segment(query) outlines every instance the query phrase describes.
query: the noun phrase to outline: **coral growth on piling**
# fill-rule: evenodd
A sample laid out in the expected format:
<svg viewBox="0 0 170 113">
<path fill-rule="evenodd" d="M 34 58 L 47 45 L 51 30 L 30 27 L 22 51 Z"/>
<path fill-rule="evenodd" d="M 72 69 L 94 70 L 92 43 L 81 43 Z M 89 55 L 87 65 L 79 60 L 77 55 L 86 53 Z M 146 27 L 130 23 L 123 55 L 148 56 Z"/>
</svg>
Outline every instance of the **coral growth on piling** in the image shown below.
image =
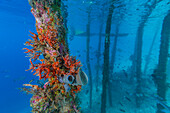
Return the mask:
<svg viewBox="0 0 170 113">
<path fill-rule="evenodd" d="M 35 1 L 31 0 L 31 4 L 32 8 L 31 11 L 34 16 L 36 20 L 36 26 L 37 34 L 30 31 L 32 39 L 30 39 L 24 44 L 30 47 L 24 49 L 30 58 L 29 60 L 31 65 L 29 70 L 34 71 L 34 75 L 38 76 L 40 80 L 44 81 L 43 85 L 39 85 L 25 84 L 23 90 L 33 95 L 30 101 L 30 104 L 32 108 L 32 112 L 37 113 L 76 113 L 80 112 L 79 101 L 76 95 L 81 89 L 81 85 L 74 83 L 76 76 L 81 70 L 81 65 L 80 61 L 76 60 L 76 57 L 70 56 L 67 46 L 65 42 L 65 37 L 66 31 L 63 24 L 63 19 L 61 15 L 60 5 L 54 7 L 55 3 L 48 0 Z M 67 78 L 70 77 L 70 83 L 64 81 L 64 78 Z"/>
</svg>

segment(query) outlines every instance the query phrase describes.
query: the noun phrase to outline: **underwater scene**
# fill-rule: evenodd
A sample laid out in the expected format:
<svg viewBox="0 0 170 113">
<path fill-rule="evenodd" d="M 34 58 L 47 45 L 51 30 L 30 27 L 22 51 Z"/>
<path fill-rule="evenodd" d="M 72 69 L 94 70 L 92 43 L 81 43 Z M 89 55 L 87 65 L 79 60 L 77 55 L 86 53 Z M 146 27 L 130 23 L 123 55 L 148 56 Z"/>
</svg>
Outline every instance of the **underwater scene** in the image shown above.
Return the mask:
<svg viewBox="0 0 170 113">
<path fill-rule="evenodd" d="M 0 40 L 1 38 L 0 52 L 0 113 L 170 113 L 170 22 L 170 0 L 0 0 Z"/>
</svg>

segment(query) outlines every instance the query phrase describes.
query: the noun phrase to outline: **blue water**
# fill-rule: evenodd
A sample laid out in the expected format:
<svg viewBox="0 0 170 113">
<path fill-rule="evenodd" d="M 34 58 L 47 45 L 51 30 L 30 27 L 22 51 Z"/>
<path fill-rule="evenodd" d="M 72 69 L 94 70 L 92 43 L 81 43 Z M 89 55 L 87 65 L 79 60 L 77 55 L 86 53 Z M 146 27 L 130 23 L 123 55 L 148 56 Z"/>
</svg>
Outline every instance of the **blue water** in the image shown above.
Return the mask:
<svg viewBox="0 0 170 113">
<path fill-rule="evenodd" d="M 29 31 L 36 32 L 35 25 L 35 20 L 33 16 L 30 11 L 31 8 L 27 0 L 0 0 L 0 42 L 1 40 L 0 49 L 0 113 L 31 113 L 31 108 L 29 102 L 31 95 L 27 95 L 26 93 L 22 92 L 17 88 L 22 88 L 22 84 L 27 83 L 33 79 L 39 79 L 36 77 L 29 71 L 24 71 L 29 68 L 30 63 L 26 55 L 22 49 L 25 47 L 24 44 L 29 38 Z M 143 85 L 144 89 L 143 93 L 144 92 L 148 97 L 143 100 L 143 104 L 141 108 L 136 110 L 135 105 L 134 95 L 135 83 L 126 83 L 126 79 L 122 73 L 122 69 L 128 71 L 132 63 L 129 57 L 133 54 L 137 29 L 142 15 L 148 11 L 145 9 L 143 4 L 151 0 L 118 0 L 122 1 L 126 8 L 125 12 L 121 11 L 124 15 L 120 25 L 119 32 L 121 34 L 129 34 L 126 36 L 118 37 L 117 50 L 114 73 L 116 75 L 112 78 L 116 78 L 112 82 L 112 90 L 113 106 L 107 105 L 107 113 L 121 113 L 125 112 L 130 113 L 155 113 L 157 100 L 151 96 L 156 95 L 156 88 L 154 82 L 150 76 L 144 76 L 142 80 L 146 80 Z M 155 7 L 146 24 L 144 30 L 143 38 L 142 71 L 146 62 L 145 60 L 147 55 L 154 36 L 157 31 L 156 38 L 151 56 L 151 60 L 147 71 L 147 75 L 151 75 L 158 63 L 160 43 L 161 31 L 163 20 L 167 13 L 170 9 L 170 5 L 169 0 L 163 0 Z M 87 16 L 86 10 L 90 4 L 97 4 L 92 7 L 92 11 L 91 15 L 92 19 L 91 24 L 91 33 L 99 34 L 99 29 L 100 23 L 98 14 L 102 13 L 99 10 L 100 4 L 106 0 L 98 0 L 92 2 L 84 0 L 70 0 L 64 3 L 68 5 L 68 30 L 69 28 L 68 36 L 71 32 L 73 26 L 77 34 L 86 32 Z M 101 52 L 102 56 L 100 61 L 99 92 L 96 92 L 95 85 L 96 87 L 96 53 L 98 46 L 98 35 L 92 35 L 90 42 L 90 53 L 93 84 L 93 104 L 92 113 L 100 113 L 101 105 L 102 79 L 104 43 L 104 36 L 102 37 Z M 84 71 L 88 73 L 86 65 L 86 36 L 74 36 L 73 40 L 69 40 L 69 46 L 71 55 L 77 56 L 78 59 L 82 62 Z M 81 106 L 82 106 L 83 113 L 88 113 L 89 97 L 89 91 L 90 87 L 88 85 L 83 87 L 83 89 L 79 96 L 82 102 Z M 117 9 L 113 15 L 112 27 L 111 34 L 115 34 L 115 26 L 119 19 L 116 19 L 116 15 L 122 14 Z M 105 10 L 104 22 L 105 23 L 107 18 L 109 4 Z M 167 89 L 167 100 L 166 105 L 170 105 L 170 99 L 169 92 Z M 114 37 L 112 35 L 110 46 L 111 46 L 110 53 L 114 42 Z M 165 113 L 170 113 L 170 111 L 165 107 Z M 104 24 L 103 33 L 104 34 L 106 25 Z M 167 82 L 170 81 L 169 78 L 167 77 Z M 167 76 L 170 76 L 170 74 L 168 71 Z M 166 63 L 170 64 L 170 60 Z M 128 75 L 128 79 L 132 76 Z M 128 99 L 126 98 L 128 94 Z"/>
<path fill-rule="evenodd" d="M 1 63 L 0 70 L 0 80 L 1 90 L 0 97 L 1 95 L 0 108 L 1 109 L 0 113 L 28 113 L 30 112 L 26 112 L 31 110 L 29 107 L 29 98 L 31 97 L 20 92 L 20 90 L 16 88 L 18 88 L 22 87 L 22 84 L 26 81 L 30 79 L 31 79 L 30 72 L 26 72 L 25 70 L 29 68 L 29 63 L 27 58 L 25 58 L 25 54 L 23 52 L 22 48 L 24 47 L 24 43 L 28 38 L 28 31 L 30 30 L 34 30 L 34 19 L 29 11 L 30 7 L 27 1 L 16 1 L 10 0 L 8 1 L 0 1 L 0 23 L 1 27 L 0 28 L 1 42 L 0 65 Z"/>
</svg>

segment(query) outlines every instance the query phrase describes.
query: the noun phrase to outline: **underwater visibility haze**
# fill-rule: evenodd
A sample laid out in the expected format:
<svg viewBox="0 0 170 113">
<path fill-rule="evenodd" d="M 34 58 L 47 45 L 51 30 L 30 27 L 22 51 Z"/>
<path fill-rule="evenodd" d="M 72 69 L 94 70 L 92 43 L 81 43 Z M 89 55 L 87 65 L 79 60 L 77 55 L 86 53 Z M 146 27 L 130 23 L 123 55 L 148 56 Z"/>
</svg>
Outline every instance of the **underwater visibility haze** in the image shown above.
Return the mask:
<svg viewBox="0 0 170 113">
<path fill-rule="evenodd" d="M 0 51 L 0 113 L 170 113 L 170 22 L 170 0 L 0 0 L 0 36 L 1 40 Z"/>
</svg>

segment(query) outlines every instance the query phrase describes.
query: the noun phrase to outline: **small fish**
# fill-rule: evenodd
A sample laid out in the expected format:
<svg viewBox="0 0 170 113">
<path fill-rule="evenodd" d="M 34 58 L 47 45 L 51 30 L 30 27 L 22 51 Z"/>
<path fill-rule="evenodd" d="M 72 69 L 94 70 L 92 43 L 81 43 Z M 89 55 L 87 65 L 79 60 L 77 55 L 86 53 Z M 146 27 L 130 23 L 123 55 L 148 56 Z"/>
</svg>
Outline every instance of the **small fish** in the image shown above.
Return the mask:
<svg viewBox="0 0 170 113">
<path fill-rule="evenodd" d="M 127 73 L 123 68 L 123 72 L 126 78 L 128 78 L 128 74 Z"/>
<path fill-rule="evenodd" d="M 125 98 L 130 102 L 131 102 L 130 98 L 126 97 Z"/>
<path fill-rule="evenodd" d="M 12 81 L 17 82 L 23 81 L 27 78 L 25 76 L 21 76 L 21 77 L 16 78 Z"/>
<path fill-rule="evenodd" d="M 100 102 L 97 102 L 97 104 L 100 104 Z"/>
<path fill-rule="evenodd" d="M 125 92 L 127 93 L 125 94 L 130 95 L 128 91 Z"/>
<path fill-rule="evenodd" d="M 168 112 L 169 113 L 170 111 L 170 107 L 164 102 L 162 97 L 156 96 L 152 96 L 153 99 L 156 99 L 159 104 L 163 107 L 164 107 L 166 112 L 164 113 Z"/>
<path fill-rule="evenodd" d="M 91 46 L 88 48 L 93 49 L 93 47 Z"/>
<path fill-rule="evenodd" d="M 3 76 L 6 78 L 10 78 L 12 76 L 8 75 Z"/>
<path fill-rule="evenodd" d="M 118 103 L 122 106 L 124 105 L 120 102 Z"/>
<path fill-rule="evenodd" d="M 123 109 L 118 109 L 122 112 L 127 112 Z"/>
<path fill-rule="evenodd" d="M 29 84 L 35 80 L 33 79 L 29 81 Z"/>
<path fill-rule="evenodd" d="M 79 49 L 78 51 L 77 49 L 77 53 L 80 53 Z"/>
<path fill-rule="evenodd" d="M 5 74 L 8 73 L 8 70 L 1 70 L 0 72 L 1 74 Z"/>
</svg>

